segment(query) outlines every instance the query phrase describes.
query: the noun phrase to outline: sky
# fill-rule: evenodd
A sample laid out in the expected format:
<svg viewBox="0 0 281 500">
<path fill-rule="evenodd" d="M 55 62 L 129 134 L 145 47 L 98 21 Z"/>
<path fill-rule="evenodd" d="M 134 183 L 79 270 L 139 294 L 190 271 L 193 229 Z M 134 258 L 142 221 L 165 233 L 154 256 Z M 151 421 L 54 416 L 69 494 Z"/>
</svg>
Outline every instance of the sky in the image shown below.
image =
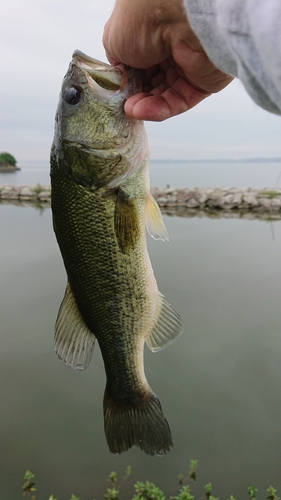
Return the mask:
<svg viewBox="0 0 281 500">
<path fill-rule="evenodd" d="M 19 164 L 26 161 L 48 161 L 53 134 L 55 113 L 62 80 L 75 49 L 79 49 L 94 58 L 106 61 L 102 40 L 103 27 L 109 16 L 114 4 L 113 0 L 1 0 L 1 22 L 0 41 L 1 63 L 0 92 L 0 151 L 7 151 L 14 155 Z M 161 123 L 145 123 L 150 143 L 152 159 L 210 159 L 267 157 L 281 157 L 281 118 L 262 110 L 249 98 L 240 81 L 236 80 L 223 91 L 210 97 L 190 111 Z"/>
</svg>

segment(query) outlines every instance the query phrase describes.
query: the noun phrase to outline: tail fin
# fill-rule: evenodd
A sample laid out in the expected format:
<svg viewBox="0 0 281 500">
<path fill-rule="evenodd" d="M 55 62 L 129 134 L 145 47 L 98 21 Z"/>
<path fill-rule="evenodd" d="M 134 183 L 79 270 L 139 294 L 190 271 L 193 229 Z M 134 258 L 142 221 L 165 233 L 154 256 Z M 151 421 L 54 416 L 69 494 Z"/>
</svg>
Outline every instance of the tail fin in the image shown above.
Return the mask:
<svg viewBox="0 0 281 500">
<path fill-rule="evenodd" d="M 148 455 L 152 455 L 156 454 L 161 455 L 166 453 L 173 445 L 169 425 L 162 412 L 161 404 L 158 399 L 152 392 L 148 395 L 146 394 L 137 406 L 125 406 L 116 401 L 112 400 L 108 395 L 107 391 L 105 391 L 104 400 L 104 424 L 106 437 L 110 452 L 119 454 L 127 450 L 136 445 Z"/>
</svg>

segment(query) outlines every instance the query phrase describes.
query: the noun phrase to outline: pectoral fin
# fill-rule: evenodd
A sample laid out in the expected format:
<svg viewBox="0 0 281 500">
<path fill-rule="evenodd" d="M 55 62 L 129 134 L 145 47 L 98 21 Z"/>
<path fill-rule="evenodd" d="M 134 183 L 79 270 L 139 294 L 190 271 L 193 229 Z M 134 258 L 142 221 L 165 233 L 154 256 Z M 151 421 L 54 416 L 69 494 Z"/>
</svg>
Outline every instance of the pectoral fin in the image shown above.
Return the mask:
<svg viewBox="0 0 281 500">
<path fill-rule="evenodd" d="M 90 362 L 94 348 L 95 337 L 85 324 L 78 308 L 69 284 L 68 282 L 65 294 L 58 313 L 55 328 L 55 337 L 54 335 L 55 350 L 58 356 L 66 365 L 78 370 L 82 370 L 86 369 Z"/>
<path fill-rule="evenodd" d="M 134 196 L 126 193 L 121 189 L 119 189 L 116 200 L 115 209 L 114 220 L 115 228 L 115 232 L 118 242 L 120 250 L 124 253 L 126 253 L 135 246 L 139 236 L 139 227 L 137 209 L 136 201 Z"/>
<path fill-rule="evenodd" d="M 169 240 L 169 236 L 159 207 L 156 201 L 153 196 L 149 193 L 146 198 L 145 213 L 145 217 L 146 227 L 149 234 L 155 239 L 161 239 L 162 241 Z"/>
<path fill-rule="evenodd" d="M 166 300 L 163 295 L 159 293 L 159 304 L 157 318 L 153 329 L 150 335 L 146 340 L 148 347 L 154 352 L 163 349 L 174 341 L 181 335 L 183 328 L 182 321 L 179 315 L 174 311 L 170 305 Z"/>
</svg>

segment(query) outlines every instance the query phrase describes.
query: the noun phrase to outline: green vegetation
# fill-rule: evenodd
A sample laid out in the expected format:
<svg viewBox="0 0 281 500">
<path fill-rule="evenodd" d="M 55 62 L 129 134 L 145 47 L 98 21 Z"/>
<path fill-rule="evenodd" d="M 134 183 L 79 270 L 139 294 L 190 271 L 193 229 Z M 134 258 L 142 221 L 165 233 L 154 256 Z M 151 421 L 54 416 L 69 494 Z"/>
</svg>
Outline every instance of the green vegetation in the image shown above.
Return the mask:
<svg viewBox="0 0 281 500">
<path fill-rule="evenodd" d="M 39 195 L 43 190 L 43 188 L 38 182 L 37 185 L 31 188 L 30 187 L 31 192 L 35 194 L 35 195 Z"/>
<path fill-rule="evenodd" d="M 15 167 L 17 162 L 16 163 L 16 159 L 9 153 L 5 152 L 1 152 L 0 155 L 0 167 Z"/>
<path fill-rule="evenodd" d="M 258 196 L 261 196 L 270 199 L 272 199 L 276 197 L 281 196 L 281 195 L 280 191 L 268 190 L 264 190 L 266 191 L 260 191 L 258 194 Z"/>
<path fill-rule="evenodd" d="M 195 481 L 197 477 L 197 460 L 191 460 L 189 466 L 188 472 L 186 477 L 182 474 L 179 475 L 178 480 L 177 492 L 175 496 L 168 497 L 167 500 L 220 500 L 213 495 L 211 482 L 204 486 L 204 495 L 200 494 L 197 498 L 191 493 L 191 486 L 186 482 L 190 480 Z M 166 497 L 161 489 L 153 483 L 149 481 L 137 481 L 134 486 L 134 493 L 131 500 L 166 500 Z M 122 500 L 122 497 L 119 497 L 122 487 L 127 478 L 132 475 L 132 470 L 129 465 L 124 472 L 123 478 L 118 482 L 117 472 L 111 472 L 107 480 L 109 484 L 103 497 L 104 500 Z M 34 474 L 28 470 L 25 474 L 22 490 L 23 496 L 28 498 L 28 500 L 39 500 L 36 495 L 36 491 L 34 478 Z M 281 500 L 277 495 L 276 489 L 272 486 L 268 487 L 266 496 L 263 497 L 263 500 Z M 249 486 L 247 492 L 248 496 L 250 500 L 258 500 L 257 494 L 258 490 L 253 486 Z M 69 500 L 82 500 L 77 495 L 72 494 Z M 52 494 L 47 500 L 58 500 Z M 231 494 L 227 500 L 236 500 Z"/>
</svg>

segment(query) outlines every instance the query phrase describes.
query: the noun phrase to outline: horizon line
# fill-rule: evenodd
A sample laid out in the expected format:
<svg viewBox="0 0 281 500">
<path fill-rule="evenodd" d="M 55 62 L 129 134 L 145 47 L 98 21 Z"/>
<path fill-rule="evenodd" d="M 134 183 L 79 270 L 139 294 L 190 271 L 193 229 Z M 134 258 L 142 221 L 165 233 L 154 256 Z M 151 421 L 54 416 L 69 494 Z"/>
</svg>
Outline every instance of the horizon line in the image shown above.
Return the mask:
<svg viewBox="0 0 281 500">
<path fill-rule="evenodd" d="M 235 163 L 268 162 L 281 162 L 281 157 L 252 157 L 248 158 L 217 158 L 211 159 L 213 158 L 190 159 L 175 159 L 171 158 L 167 159 L 159 159 L 151 158 L 151 163 L 168 163 L 172 162 L 181 163 L 222 163 L 222 162 Z"/>
<path fill-rule="evenodd" d="M 222 162 L 229 163 L 251 163 L 265 162 L 276 163 L 281 162 L 281 157 L 258 157 L 236 158 L 194 158 L 196 159 L 188 158 L 177 159 L 175 158 L 164 158 L 160 159 L 156 158 L 151 158 L 150 161 L 152 163 L 190 163 L 188 164 L 197 163 L 224 163 Z M 49 159 L 25 160 L 18 160 L 17 164 L 34 164 L 38 163 L 42 164 L 49 163 Z"/>
</svg>

